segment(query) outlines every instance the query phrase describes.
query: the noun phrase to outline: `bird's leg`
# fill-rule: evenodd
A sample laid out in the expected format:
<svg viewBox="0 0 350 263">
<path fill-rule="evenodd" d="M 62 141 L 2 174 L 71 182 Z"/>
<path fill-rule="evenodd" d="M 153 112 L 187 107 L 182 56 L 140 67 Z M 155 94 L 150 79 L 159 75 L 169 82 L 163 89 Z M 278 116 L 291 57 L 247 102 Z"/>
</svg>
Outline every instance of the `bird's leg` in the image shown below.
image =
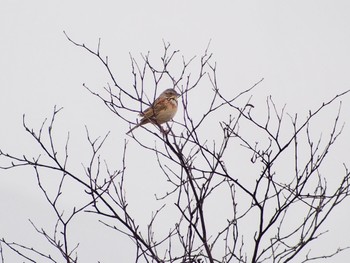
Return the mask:
<svg viewBox="0 0 350 263">
<path fill-rule="evenodd" d="M 162 134 L 165 135 L 169 133 L 169 130 L 165 130 L 161 125 L 156 123 L 157 126 Z"/>
<path fill-rule="evenodd" d="M 160 124 L 157 124 L 157 125 L 159 129 L 162 134 L 166 133 L 166 132 Z"/>
</svg>

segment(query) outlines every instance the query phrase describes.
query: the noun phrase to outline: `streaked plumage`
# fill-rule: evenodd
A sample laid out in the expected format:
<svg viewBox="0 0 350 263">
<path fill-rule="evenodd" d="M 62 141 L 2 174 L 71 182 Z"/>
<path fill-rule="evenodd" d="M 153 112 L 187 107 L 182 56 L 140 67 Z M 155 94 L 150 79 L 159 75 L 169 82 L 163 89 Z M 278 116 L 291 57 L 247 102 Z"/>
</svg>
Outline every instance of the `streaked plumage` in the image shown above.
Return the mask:
<svg viewBox="0 0 350 263">
<path fill-rule="evenodd" d="M 161 93 L 159 97 L 155 100 L 151 106 L 144 111 L 139 114 L 142 118 L 138 124 L 127 132 L 127 134 L 131 132 L 135 129 L 140 126 L 148 123 L 152 123 L 158 126 L 162 124 L 171 120 L 175 115 L 177 111 L 177 106 L 178 104 L 177 99 L 180 95 L 173 89 L 167 89 Z"/>
</svg>

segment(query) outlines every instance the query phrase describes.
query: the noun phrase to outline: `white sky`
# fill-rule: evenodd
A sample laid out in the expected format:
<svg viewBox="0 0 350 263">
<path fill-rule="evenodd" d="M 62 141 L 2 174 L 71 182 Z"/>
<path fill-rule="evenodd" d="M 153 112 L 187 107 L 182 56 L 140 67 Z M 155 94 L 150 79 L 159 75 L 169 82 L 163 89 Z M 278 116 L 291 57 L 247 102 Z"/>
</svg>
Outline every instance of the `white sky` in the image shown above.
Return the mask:
<svg viewBox="0 0 350 263">
<path fill-rule="evenodd" d="M 44 118 L 50 116 L 54 105 L 65 107 L 58 122 L 63 127 L 56 132 L 62 135 L 71 130 L 74 154 L 79 155 L 84 143 L 84 124 L 88 125 L 93 135 L 97 136 L 111 130 L 111 148 L 118 149 L 115 156 L 106 157 L 119 163 L 120 148 L 126 136 L 127 125 L 117 123 L 117 119 L 82 87 L 82 82 L 97 90 L 109 81 L 108 76 L 96 59 L 67 41 L 62 30 L 76 41 L 96 48 L 98 37 L 102 39 L 102 52 L 110 57 L 112 67 L 120 82 L 130 84 L 130 70 L 129 51 L 136 57 L 142 52 L 151 51 L 155 59 L 162 51 L 162 40 L 169 41 L 174 49 L 179 49 L 187 58 L 202 54 L 211 38 L 210 49 L 218 66 L 219 87 L 227 94 L 236 94 L 252 85 L 263 77 L 264 81 L 254 92 L 254 104 L 263 104 L 266 96 L 271 94 L 279 107 L 287 103 L 287 110 L 291 113 L 299 112 L 304 117 L 308 110 L 315 108 L 335 95 L 350 88 L 350 1 L 311 1 L 182 1 L 27 1 L 3 0 L 0 4 L 0 58 L 0 119 L 2 123 L 0 133 L 0 148 L 16 153 L 31 153 L 33 144 L 25 134 L 21 126 L 22 114 L 26 113 L 28 121 L 36 129 Z M 49 226 L 48 220 L 51 216 L 42 213 L 48 209 L 42 195 L 36 187 L 34 175 L 22 170 L 0 172 L 0 235 L 12 240 L 23 241 L 33 245 L 42 244 L 43 240 L 37 237 L 26 219 L 31 218 L 40 226 Z M 320 250 L 327 244 L 350 245 L 349 213 L 344 205 L 330 221 L 329 228 L 333 231 L 325 241 L 320 243 Z M 123 247 L 127 239 L 111 236 L 106 237 L 110 252 L 102 249 L 92 255 L 80 253 L 82 262 L 111 262 L 117 254 L 126 263 L 130 252 Z M 348 154 L 350 129 L 347 124 L 335 156 L 329 158 L 340 164 L 349 160 Z M 104 227 L 95 224 L 96 230 L 76 229 L 86 242 L 81 245 L 82 251 L 95 242 L 85 233 L 92 231 L 95 238 Z M 143 190 L 151 181 L 147 178 L 129 180 L 135 192 Z M 344 98 L 343 120 L 349 119 L 349 95 Z M 329 262 L 344 262 L 350 255 L 349 251 L 342 254 Z M 153 198 L 152 189 L 142 193 L 144 199 Z M 327 124 L 335 113 L 334 108 L 328 118 L 320 122 Z M 137 144 L 130 143 L 131 151 L 137 151 Z M 147 208 L 139 214 L 151 215 Z M 79 158 L 76 170 L 81 169 Z M 59 142 L 64 142 L 64 137 L 60 136 Z M 143 180 L 140 184 L 136 185 L 136 180 Z M 147 167 L 151 175 L 152 167 Z M 121 242 L 116 245 L 108 242 Z"/>
</svg>

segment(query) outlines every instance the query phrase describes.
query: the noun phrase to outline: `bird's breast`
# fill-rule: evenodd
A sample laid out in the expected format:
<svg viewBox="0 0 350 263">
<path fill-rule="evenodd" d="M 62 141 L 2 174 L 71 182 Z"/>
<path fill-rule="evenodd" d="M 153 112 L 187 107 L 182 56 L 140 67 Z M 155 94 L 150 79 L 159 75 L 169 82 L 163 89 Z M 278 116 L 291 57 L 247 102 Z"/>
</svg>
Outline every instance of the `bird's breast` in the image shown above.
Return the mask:
<svg viewBox="0 0 350 263">
<path fill-rule="evenodd" d="M 156 118 L 159 124 L 161 124 L 167 122 L 172 119 L 175 115 L 177 111 L 177 101 L 173 99 L 169 99 L 167 102 L 167 107 L 160 111 Z"/>
</svg>

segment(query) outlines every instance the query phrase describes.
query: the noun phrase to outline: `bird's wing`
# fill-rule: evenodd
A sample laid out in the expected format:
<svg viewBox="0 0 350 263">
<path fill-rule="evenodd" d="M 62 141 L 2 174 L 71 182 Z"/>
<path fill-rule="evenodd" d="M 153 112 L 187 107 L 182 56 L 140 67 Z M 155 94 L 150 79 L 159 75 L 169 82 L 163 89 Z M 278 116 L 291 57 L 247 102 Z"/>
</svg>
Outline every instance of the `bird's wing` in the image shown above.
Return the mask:
<svg viewBox="0 0 350 263">
<path fill-rule="evenodd" d="M 146 119 L 150 119 L 154 118 L 156 114 L 163 110 L 165 110 L 167 106 L 165 102 L 164 104 L 164 100 L 166 100 L 166 98 L 159 99 L 159 97 L 153 104 L 152 106 L 148 108 L 143 112 L 140 115 Z"/>
</svg>

